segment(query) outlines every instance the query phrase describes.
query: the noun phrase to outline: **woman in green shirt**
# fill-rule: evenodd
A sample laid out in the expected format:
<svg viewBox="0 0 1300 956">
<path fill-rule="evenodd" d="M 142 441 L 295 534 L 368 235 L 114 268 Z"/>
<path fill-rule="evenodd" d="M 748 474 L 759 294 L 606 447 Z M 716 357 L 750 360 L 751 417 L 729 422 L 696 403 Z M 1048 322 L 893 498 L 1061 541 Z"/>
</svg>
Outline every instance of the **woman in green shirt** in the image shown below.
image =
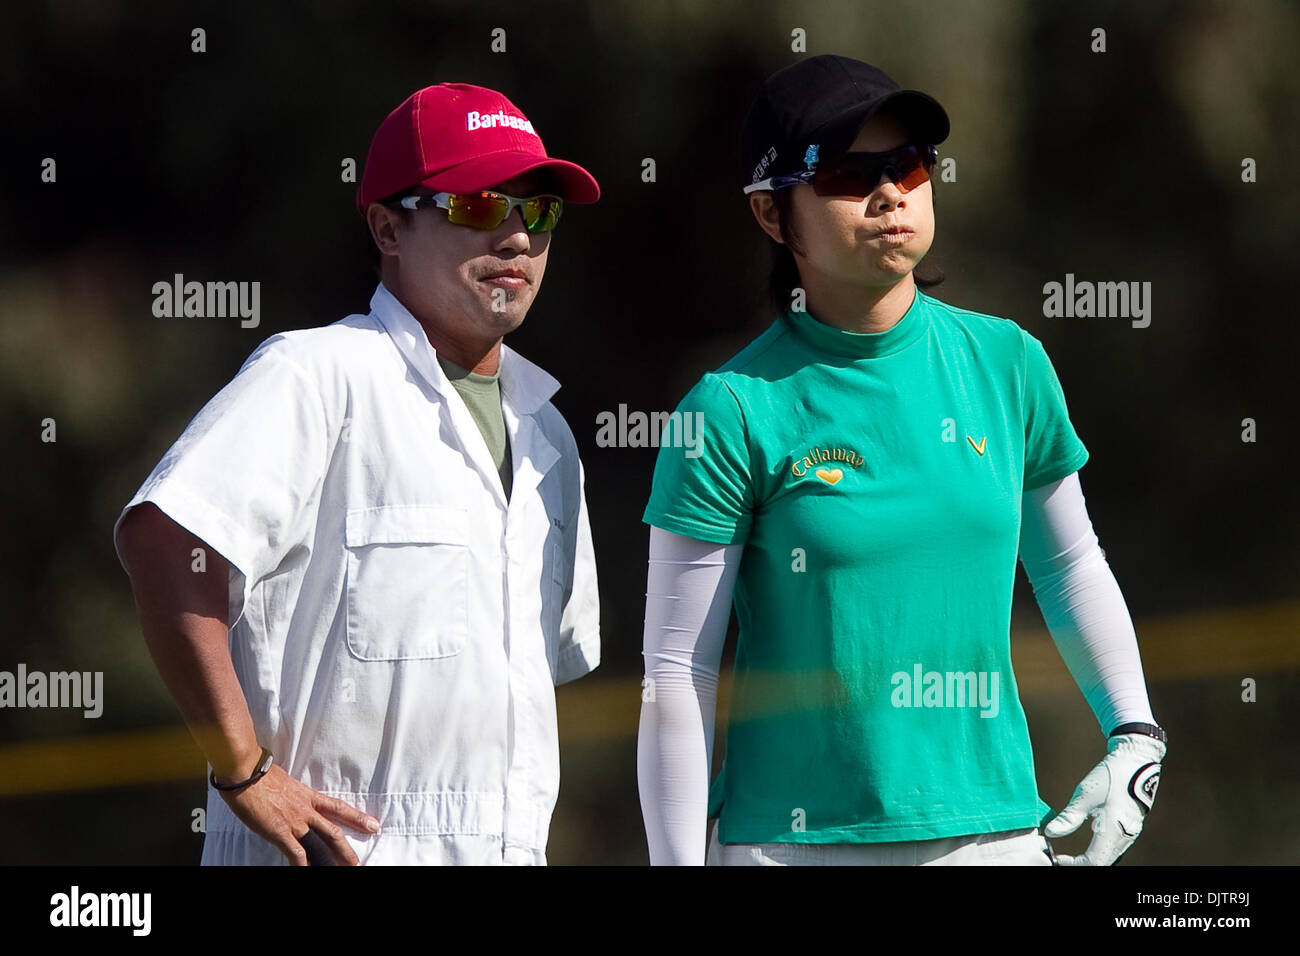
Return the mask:
<svg viewBox="0 0 1300 956">
<path fill-rule="evenodd" d="M 1060 383 L 1040 342 L 1011 321 L 950 306 L 923 292 L 913 272 L 934 241 L 932 174 L 949 119 L 937 101 L 854 59 L 816 55 L 769 77 L 746 120 L 742 141 L 746 192 L 757 223 L 779 247 L 773 285 L 780 315 L 763 334 L 692 388 L 677 409 L 701 424 L 691 449 L 662 444 L 644 520 L 652 525 L 645 625 L 646 684 L 638 746 L 639 787 L 652 864 L 704 862 L 706 819 L 716 814 L 709 863 L 1053 863 L 1039 825 L 1052 811 L 1038 796 L 1026 723 L 1010 662 L 1009 631 L 1015 562 L 1022 559 L 1054 639 L 1108 739 L 1108 753 L 1044 833 L 1063 836 L 1091 816 L 1098 827 L 1088 852 L 1060 863 L 1110 864 L 1130 846 L 1153 799 L 1166 744 L 1150 710 L 1131 619 L 1088 519 L 1077 474 L 1089 455 L 1070 422 Z M 708 787 L 718 669 L 731 603 L 740 627 L 723 771 Z"/>
</svg>

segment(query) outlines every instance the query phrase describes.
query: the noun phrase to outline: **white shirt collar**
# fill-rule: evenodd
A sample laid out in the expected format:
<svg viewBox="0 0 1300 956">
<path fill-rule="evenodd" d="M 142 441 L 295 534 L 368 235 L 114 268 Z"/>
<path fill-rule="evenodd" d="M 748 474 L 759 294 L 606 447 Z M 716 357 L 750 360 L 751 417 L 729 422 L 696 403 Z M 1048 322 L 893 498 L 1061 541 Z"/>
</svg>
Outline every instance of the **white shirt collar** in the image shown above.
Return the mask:
<svg viewBox="0 0 1300 956">
<path fill-rule="evenodd" d="M 377 286 L 370 302 L 371 314 L 375 316 L 413 368 L 441 393 L 445 393 L 446 377 L 436 359 L 436 352 L 420 324 L 409 311 L 381 282 Z M 504 401 L 508 401 L 520 414 L 531 414 L 543 405 L 560 387 L 558 380 L 502 342 L 500 353 L 500 384 Z"/>
</svg>

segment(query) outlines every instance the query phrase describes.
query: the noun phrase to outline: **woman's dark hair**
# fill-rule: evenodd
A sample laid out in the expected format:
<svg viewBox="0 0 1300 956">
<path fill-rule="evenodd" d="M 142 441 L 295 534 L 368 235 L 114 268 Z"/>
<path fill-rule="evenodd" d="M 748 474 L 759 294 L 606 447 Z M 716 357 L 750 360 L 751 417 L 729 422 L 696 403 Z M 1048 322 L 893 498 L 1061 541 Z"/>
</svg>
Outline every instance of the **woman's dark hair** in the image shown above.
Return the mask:
<svg viewBox="0 0 1300 956">
<path fill-rule="evenodd" d="M 769 238 L 771 254 L 771 264 L 769 276 L 769 299 L 778 314 L 783 314 L 790 307 L 793 290 L 801 286 L 801 279 L 792 250 L 802 253 L 797 234 L 792 229 L 793 188 L 773 190 L 773 199 L 778 217 L 783 244 Z M 939 285 L 944 279 L 944 273 L 936 266 L 932 266 L 923 273 L 922 269 L 925 265 L 924 259 L 914 271 L 914 281 L 919 288 L 926 289 Z M 937 209 L 937 191 L 932 189 L 933 204 Z"/>
</svg>

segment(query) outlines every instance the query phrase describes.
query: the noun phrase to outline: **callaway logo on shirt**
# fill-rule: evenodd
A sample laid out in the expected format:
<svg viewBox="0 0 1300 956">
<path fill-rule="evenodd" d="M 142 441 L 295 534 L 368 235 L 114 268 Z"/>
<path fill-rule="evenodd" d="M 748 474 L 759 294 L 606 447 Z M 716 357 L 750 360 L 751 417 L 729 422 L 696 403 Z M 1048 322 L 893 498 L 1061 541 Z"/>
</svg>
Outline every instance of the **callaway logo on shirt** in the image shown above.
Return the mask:
<svg viewBox="0 0 1300 956">
<path fill-rule="evenodd" d="M 804 477 L 819 463 L 832 461 L 843 462 L 856 470 L 864 463 L 864 458 L 852 448 L 812 448 L 808 454 L 795 460 L 790 467 L 791 474 L 798 479 Z M 838 483 L 844 476 L 841 468 L 825 468 L 819 467 L 810 473 L 830 485 Z M 987 436 L 982 437 L 978 443 L 968 434 L 966 437 L 971 446 L 981 457 L 986 453 Z"/>
<path fill-rule="evenodd" d="M 796 477 L 803 477 L 812 469 L 823 462 L 833 461 L 842 462 L 855 469 L 859 468 L 864 462 L 863 457 L 851 448 L 814 448 L 809 450 L 808 454 L 794 461 L 791 466 L 791 473 Z M 843 475 L 839 468 L 831 469 L 817 468 L 814 474 L 833 485 Z"/>
</svg>

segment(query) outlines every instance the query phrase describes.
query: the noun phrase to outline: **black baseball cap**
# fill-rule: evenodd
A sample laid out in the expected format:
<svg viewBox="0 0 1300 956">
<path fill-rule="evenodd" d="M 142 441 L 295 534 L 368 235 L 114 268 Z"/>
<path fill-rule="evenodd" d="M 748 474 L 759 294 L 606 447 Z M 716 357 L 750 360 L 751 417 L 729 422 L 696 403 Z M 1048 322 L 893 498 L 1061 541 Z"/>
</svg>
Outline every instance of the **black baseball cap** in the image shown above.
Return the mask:
<svg viewBox="0 0 1300 956">
<path fill-rule="evenodd" d="M 812 56 L 772 74 L 764 83 L 745 120 L 740 141 L 744 184 L 748 186 L 776 175 L 786 175 L 804 168 L 806 157 L 815 162 L 846 152 L 865 121 L 882 109 L 897 117 L 908 130 L 913 141 L 922 145 L 937 145 L 949 135 L 949 117 L 935 98 L 916 90 L 904 89 L 877 67 L 848 57 L 828 54 Z M 811 145 L 819 148 L 810 154 Z"/>
</svg>

